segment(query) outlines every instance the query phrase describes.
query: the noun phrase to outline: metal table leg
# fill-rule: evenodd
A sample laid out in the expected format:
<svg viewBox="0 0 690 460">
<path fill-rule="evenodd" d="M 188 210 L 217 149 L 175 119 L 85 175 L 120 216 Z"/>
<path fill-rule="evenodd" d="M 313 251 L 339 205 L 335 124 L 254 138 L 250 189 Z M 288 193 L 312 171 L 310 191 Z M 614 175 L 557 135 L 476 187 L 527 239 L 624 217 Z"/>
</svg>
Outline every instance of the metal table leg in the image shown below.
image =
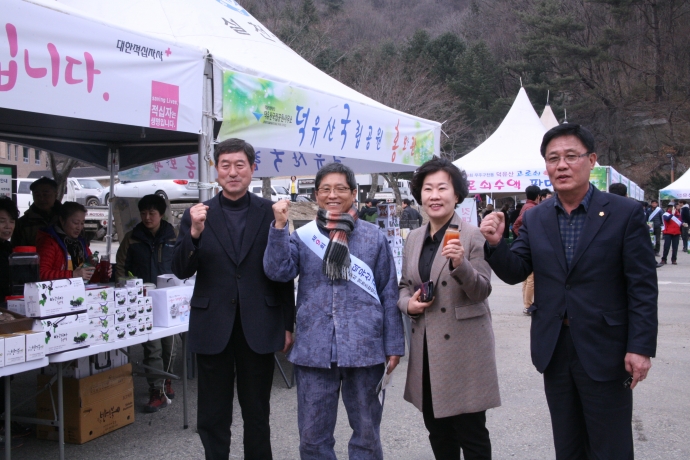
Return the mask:
<svg viewBox="0 0 690 460">
<path fill-rule="evenodd" d="M 61 362 L 58 366 L 58 376 L 57 380 L 58 386 L 58 434 L 59 452 L 59 456 L 60 460 L 65 460 L 64 443 L 64 412 L 63 389 L 63 368 Z"/>
<path fill-rule="evenodd" d="M 183 344 L 183 379 L 182 377 L 183 385 L 183 429 L 188 429 L 188 416 L 187 397 L 188 375 L 187 352 L 187 333 L 182 333 L 181 336 Z"/>
<path fill-rule="evenodd" d="M 11 377 L 9 375 L 4 377 L 5 381 L 4 390 L 5 412 L 5 459 L 10 460 L 11 458 L 11 424 L 10 417 L 11 419 L 10 384 Z"/>
</svg>

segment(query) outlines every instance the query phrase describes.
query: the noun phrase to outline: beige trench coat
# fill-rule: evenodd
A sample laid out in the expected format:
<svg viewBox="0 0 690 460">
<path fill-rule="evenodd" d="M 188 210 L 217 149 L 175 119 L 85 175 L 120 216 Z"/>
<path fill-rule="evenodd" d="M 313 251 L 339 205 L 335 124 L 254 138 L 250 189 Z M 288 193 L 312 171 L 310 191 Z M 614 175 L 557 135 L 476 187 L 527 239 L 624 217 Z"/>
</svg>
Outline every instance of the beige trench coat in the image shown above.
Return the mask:
<svg viewBox="0 0 690 460">
<path fill-rule="evenodd" d="M 456 214 L 451 223 L 460 225 L 461 241 L 465 250 L 465 261 L 451 272 L 448 259 L 442 256 L 440 246 L 432 265 L 431 278 L 435 285 L 435 301 L 422 315 L 412 321 L 411 346 L 404 398 L 422 411 L 422 388 L 423 342 L 426 333 L 434 416 L 438 418 L 481 411 L 500 406 L 500 399 L 495 354 L 495 346 L 491 314 L 487 298 L 491 292 L 491 270 L 484 258 L 484 238 L 476 226 L 463 222 Z M 415 291 L 414 287 L 421 284 L 418 263 L 427 226 L 423 226 L 411 232 L 405 245 L 402 275 L 399 287 L 398 307 L 406 315 L 408 302 Z"/>
</svg>

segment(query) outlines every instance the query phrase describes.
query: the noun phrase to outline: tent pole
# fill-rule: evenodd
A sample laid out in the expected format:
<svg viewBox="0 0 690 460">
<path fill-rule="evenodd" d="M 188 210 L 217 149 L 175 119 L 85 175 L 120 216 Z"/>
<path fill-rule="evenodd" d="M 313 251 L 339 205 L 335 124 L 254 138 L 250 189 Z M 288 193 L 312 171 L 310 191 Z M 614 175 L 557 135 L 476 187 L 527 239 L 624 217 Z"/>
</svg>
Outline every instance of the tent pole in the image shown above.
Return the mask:
<svg viewBox="0 0 690 460">
<path fill-rule="evenodd" d="M 119 170 L 119 149 L 114 151 L 109 148 L 109 161 L 110 181 L 110 185 L 108 205 L 108 215 L 106 239 L 106 252 L 108 261 L 110 261 L 113 229 L 113 210 L 114 188 L 115 172 Z"/>
<path fill-rule="evenodd" d="M 213 140 L 212 97 L 212 82 L 210 76 L 212 73 L 212 66 L 207 60 L 206 70 L 204 76 L 203 96 L 202 131 L 199 137 L 198 160 L 199 174 L 198 183 L 201 187 L 199 191 L 200 202 L 209 200 L 212 196 L 210 185 L 210 163 L 212 158 L 210 154 Z"/>
</svg>

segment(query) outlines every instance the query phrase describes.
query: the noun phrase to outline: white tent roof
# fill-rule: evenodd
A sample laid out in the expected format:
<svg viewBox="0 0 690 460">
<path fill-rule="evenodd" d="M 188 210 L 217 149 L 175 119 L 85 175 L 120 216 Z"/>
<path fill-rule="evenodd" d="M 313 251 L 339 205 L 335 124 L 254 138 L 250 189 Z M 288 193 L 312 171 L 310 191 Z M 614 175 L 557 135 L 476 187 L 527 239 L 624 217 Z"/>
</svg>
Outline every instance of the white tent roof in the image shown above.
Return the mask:
<svg viewBox="0 0 690 460">
<path fill-rule="evenodd" d="M 552 110 L 549 104 L 547 104 L 544 109 L 540 118 L 541 121 L 547 130 L 559 125 L 559 123 Z"/>
<path fill-rule="evenodd" d="M 660 190 L 660 195 L 661 199 L 673 199 L 690 198 L 690 170 L 688 170 L 677 180 Z"/>
<path fill-rule="evenodd" d="M 521 88 L 510 110 L 496 131 L 483 143 L 471 152 L 454 162 L 458 167 L 465 170 L 470 181 L 470 193 L 522 193 L 526 187 L 533 184 L 545 188 L 551 188 L 545 169 L 545 163 L 539 151 L 543 136 L 547 130 L 532 106 L 524 89 Z"/>
<path fill-rule="evenodd" d="M 158 38 L 208 49 L 213 59 L 214 69 L 213 114 L 218 121 L 229 114 L 222 108 L 227 82 L 234 80 L 222 71 L 232 71 L 243 80 L 243 88 L 258 88 L 264 85 L 277 90 L 262 99 L 259 92 L 238 92 L 242 96 L 250 96 L 256 105 L 246 111 L 260 117 L 268 98 L 282 98 L 283 110 L 270 115 L 290 116 L 293 121 L 282 124 L 283 129 L 257 118 L 252 125 L 225 122 L 231 129 L 222 129 L 220 137 L 244 137 L 265 154 L 275 148 L 286 154 L 270 171 L 274 175 L 308 174 L 316 172 L 324 157 L 333 157 L 332 161 L 341 161 L 359 172 L 394 171 L 411 171 L 417 168 L 423 159 L 440 151 L 440 123 L 412 116 L 390 108 L 357 92 L 314 67 L 282 42 L 234 0 L 106 0 L 28 0 L 33 2 L 52 5 L 71 14 L 80 14 Z M 336 144 L 334 135 L 331 144 L 310 142 L 314 124 L 320 115 L 320 137 L 331 117 L 338 122 L 336 135 L 341 132 L 340 120 L 346 117 L 342 110 L 346 103 L 350 122 L 346 138 L 350 148 Z M 370 142 L 354 144 L 354 131 L 361 121 L 360 139 L 365 139 L 372 128 L 371 140 L 380 132 L 377 151 L 362 148 Z M 299 149 L 294 146 L 295 133 L 300 126 L 295 125 L 310 107 L 311 115 L 305 135 L 300 136 Z M 425 141 L 416 143 L 417 151 L 424 151 L 423 155 L 403 155 L 402 149 L 392 153 L 399 146 L 412 145 L 412 135 L 419 141 L 423 134 Z M 295 105 L 304 106 L 301 114 L 295 111 Z M 314 104 L 292 103 L 307 99 Z M 289 137 L 293 143 L 283 142 Z M 241 75 L 255 78 L 251 81 Z"/>
</svg>

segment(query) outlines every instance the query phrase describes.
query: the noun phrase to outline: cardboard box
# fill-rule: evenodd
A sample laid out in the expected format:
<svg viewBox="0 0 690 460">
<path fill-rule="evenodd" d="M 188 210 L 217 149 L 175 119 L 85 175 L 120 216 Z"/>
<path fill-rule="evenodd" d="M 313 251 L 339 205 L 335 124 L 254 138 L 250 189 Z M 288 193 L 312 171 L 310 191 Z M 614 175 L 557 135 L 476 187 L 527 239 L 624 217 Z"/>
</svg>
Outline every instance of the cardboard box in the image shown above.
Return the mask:
<svg viewBox="0 0 690 460">
<path fill-rule="evenodd" d="M 125 283 L 125 287 L 129 288 L 132 287 L 143 287 L 143 279 L 135 278 L 131 278 L 133 279 L 127 279 Z"/>
<path fill-rule="evenodd" d="M 95 345 L 114 342 L 116 339 L 116 334 L 115 325 L 111 325 L 107 328 L 101 327 L 91 329 L 87 341 L 88 345 Z"/>
<path fill-rule="evenodd" d="M 139 292 L 141 292 L 142 297 L 143 295 L 143 287 L 135 287 L 133 288 L 127 288 L 127 294 L 126 305 L 136 305 L 137 303 L 138 297 L 140 296 Z"/>
<path fill-rule="evenodd" d="M 65 416 L 65 441 L 74 444 L 81 444 L 135 422 L 132 371 L 131 365 L 127 364 L 92 376 L 80 379 L 68 378 L 63 379 Z M 45 391 L 38 394 L 36 402 L 38 418 L 52 420 L 54 416 L 51 395 Z M 36 434 L 38 439 L 57 440 L 57 427 L 37 425 Z M 40 390 L 48 384 L 51 377 L 47 375 L 38 375 L 38 386 Z M 54 400 L 57 400 L 57 382 L 51 386 Z"/>
<path fill-rule="evenodd" d="M 137 305 L 137 311 L 139 315 L 141 315 L 152 312 L 152 297 L 147 297 L 142 296 L 138 297 L 136 307 Z"/>
<path fill-rule="evenodd" d="M 86 303 L 89 304 L 95 303 L 94 304 L 105 302 L 114 302 L 115 298 L 114 293 L 114 287 L 97 286 L 99 287 L 89 287 L 86 291 Z"/>
<path fill-rule="evenodd" d="M 156 285 L 157 289 L 166 288 L 176 286 L 192 286 L 195 284 L 196 274 L 189 278 L 181 280 L 172 274 L 166 274 L 164 275 L 160 275 L 157 277 L 157 281 Z"/>
<path fill-rule="evenodd" d="M 105 316 L 89 318 L 89 329 L 92 330 L 103 328 L 107 328 L 115 326 L 114 315 L 107 315 Z"/>
<path fill-rule="evenodd" d="M 46 348 L 45 335 L 40 332 L 28 331 L 21 331 L 16 334 L 25 336 L 25 357 L 26 361 L 41 359 L 46 355 Z"/>
<path fill-rule="evenodd" d="M 25 362 L 26 358 L 26 343 L 24 335 L 14 334 L 0 334 L 0 338 L 4 338 L 5 354 L 4 356 L 5 360 L 5 366 L 9 366 L 11 365 Z"/>
<path fill-rule="evenodd" d="M 63 315 L 82 311 L 86 311 L 86 296 L 84 284 L 82 278 L 74 278 L 70 279 L 65 279 L 32 283 L 26 283 L 24 287 L 24 296 L 27 316 L 32 317 L 45 317 L 57 315 Z"/>
<path fill-rule="evenodd" d="M 129 337 L 128 335 L 128 331 L 127 329 L 128 323 L 121 323 L 116 325 L 114 329 L 115 331 L 115 340 L 123 340 Z"/>
<path fill-rule="evenodd" d="M 128 289 L 126 288 L 116 288 L 114 289 L 115 301 L 115 306 L 116 308 L 124 306 L 128 305 L 127 304 Z"/>
<path fill-rule="evenodd" d="M 7 310 L 12 311 L 10 312 L 16 313 L 23 316 L 26 316 L 26 311 L 25 302 L 23 298 L 19 299 L 13 299 L 7 300 Z"/>
<path fill-rule="evenodd" d="M 171 327 L 179 324 L 188 323 L 190 312 L 190 302 L 194 290 L 193 286 L 179 286 L 152 290 L 151 294 L 153 301 L 153 326 L 166 327 Z"/>
<path fill-rule="evenodd" d="M 89 317 L 97 317 L 110 314 L 110 315 L 114 314 L 115 308 L 115 301 L 109 301 L 105 302 L 91 303 L 87 304 L 87 313 Z"/>
<path fill-rule="evenodd" d="M 44 338 L 47 342 L 47 346 L 46 355 L 82 347 L 87 345 L 86 342 L 89 336 L 89 319 L 86 313 L 34 320 L 32 331 L 40 331 L 44 333 Z"/>
</svg>

